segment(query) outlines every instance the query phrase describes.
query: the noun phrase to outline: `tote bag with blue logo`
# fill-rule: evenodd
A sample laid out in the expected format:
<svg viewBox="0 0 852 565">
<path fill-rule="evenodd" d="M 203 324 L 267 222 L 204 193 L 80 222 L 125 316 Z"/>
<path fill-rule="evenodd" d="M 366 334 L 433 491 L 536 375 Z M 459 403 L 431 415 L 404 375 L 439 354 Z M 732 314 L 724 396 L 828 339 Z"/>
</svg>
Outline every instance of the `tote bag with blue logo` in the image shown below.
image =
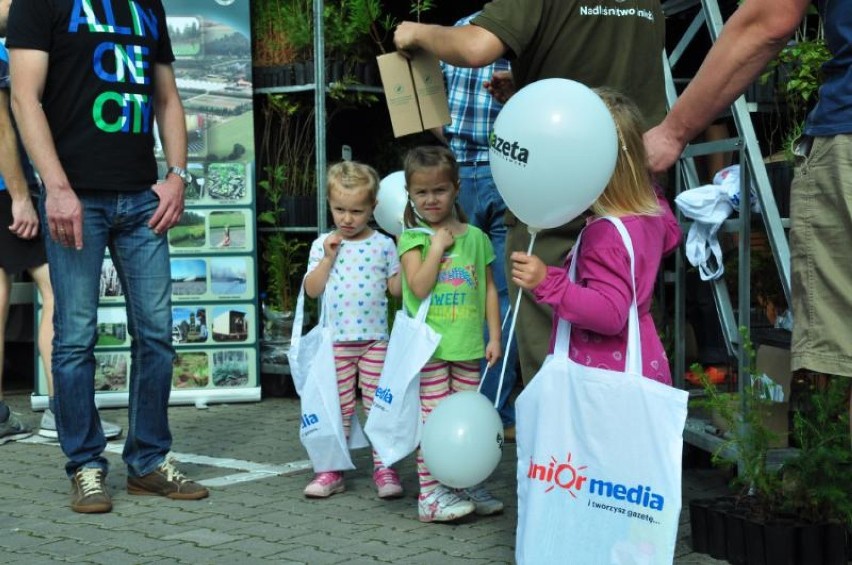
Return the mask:
<svg viewBox="0 0 852 565">
<path fill-rule="evenodd" d="M 681 505 L 681 474 L 682 436 L 687 410 L 688 393 L 643 377 L 634 276 L 634 297 L 629 318 L 626 372 L 586 367 L 569 360 L 570 323 L 559 321 L 554 351 L 516 401 L 518 512 L 516 559 L 520 565 L 550 563 L 575 564 L 672 564 Z M 634 267 L 632 242 L 620 219 L 606 218 L 617 227 L 630 254 L 632 271 Z M 572 281 L 575 277 L 577 251 L 568 272 Z"/>
<path fill-rule="evenodd" d="M 298 297 L 288 358 L 296 390 L 300 397 L 301 409 L 300 440 L 307 452 L 315 472 L 349 470 L 355 468 L 348 450 L 369 446 L 356 413 L 352 415 L 349 440 L 345 435 L 339 395 L 333 347 L 334 340 L 333 329 L 328 325 L 323 300 L 320 309 L 320 323 L 305 336 L 301 336 L 304 317 L 304 282 Z"/>
</svg>

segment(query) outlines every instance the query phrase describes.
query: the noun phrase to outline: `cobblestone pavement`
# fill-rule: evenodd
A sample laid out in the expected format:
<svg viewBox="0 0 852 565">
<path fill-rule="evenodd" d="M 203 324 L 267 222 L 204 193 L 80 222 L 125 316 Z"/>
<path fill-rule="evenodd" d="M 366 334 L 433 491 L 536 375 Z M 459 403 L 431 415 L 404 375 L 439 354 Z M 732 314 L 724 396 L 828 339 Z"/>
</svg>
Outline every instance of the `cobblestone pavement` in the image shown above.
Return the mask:
<svg viewBox="0 0 852 565">
<path fill-rule="evenodd" d="M 503 461 L 488 483 L 492 492 L 507 503 L 505 513 L 490 517 L 471 517 L 452 525 L 419 523 L 416 512 L 416 467 L 411 456 L 398 466 L 407 493 L 403 499 L 379 501 L 371 481 L 369 454 L 365 449 L 355 453 L 358 470 L 347 473 L 346 492 L 324 500 L 306 500 L 301 493 L 311 474 L 298 438 L 299 416 L 297 399 L 271 398 L 258 403 L 211 405 L 206 409 L 174 406 L 170 412 L 175 454 L 187 474 L 211 487 L 211 497 L 201 501 L 175 501 L 154 497 L 130 497 L 125 491 L 126 473 L 120 458 L 122 439 L 109 443 L 107 456 L 112 466 L 107 481 L 114 501 L 113 513 L 100 515 L 75 514 L 68 508 L 70 483 L 63 474 L 64 458 L 57 444 L 37 437 L 0 446 L 0 466 L 4 475 L 0 487 L 0 563 L 43 564 L 64 562 L 116 564 L 167 563 L 205 564 L 236 563 L 243 565 L 263 562 L 321 564 L 397 563 L 430 565 L 512 563 L 516 515 L 514 449 L 505 449 Z M 725 478 L 716 470 L 686 470 L 684 477 L 684 499 L 721 491 Z M 690 553 L 688 519 L 683 511 L 675 563 L 694 564 L 722 563 L 706 556 Z M 7 394 L 6 401 L 32 425 L 37 426 L 41 413 L 31 412 L 28 394 Z M 126 424 L 126 409 L 102 410 L 105 419 Z"/>
</svg>

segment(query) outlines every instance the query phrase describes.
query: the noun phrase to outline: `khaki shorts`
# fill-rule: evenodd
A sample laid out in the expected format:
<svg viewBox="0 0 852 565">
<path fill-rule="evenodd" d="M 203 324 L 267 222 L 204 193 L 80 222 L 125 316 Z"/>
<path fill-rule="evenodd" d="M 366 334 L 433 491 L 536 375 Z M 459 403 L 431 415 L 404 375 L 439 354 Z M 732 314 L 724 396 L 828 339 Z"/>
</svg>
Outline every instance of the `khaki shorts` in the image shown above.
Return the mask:
<svg viewBox="0 0 852 565">
<path fill-rule="evenodd" d="M 808 155 L 799 158 L 791 191 L 791 290 L 794 321 L 792 337 L 792 368 L 852 377 L 852 135 L 814 138 Z"/>
</svg>

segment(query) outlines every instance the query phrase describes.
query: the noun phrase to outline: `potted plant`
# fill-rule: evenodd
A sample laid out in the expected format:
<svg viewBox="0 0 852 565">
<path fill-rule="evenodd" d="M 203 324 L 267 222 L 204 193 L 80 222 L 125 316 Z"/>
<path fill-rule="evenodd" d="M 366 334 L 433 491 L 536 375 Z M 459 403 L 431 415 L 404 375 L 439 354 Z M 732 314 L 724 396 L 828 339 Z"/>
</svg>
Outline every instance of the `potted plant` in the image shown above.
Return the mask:
<svg viewBox="0 0 852 565">
<path fill-rule="evenodd" d="M 779 212 L 785 217 L 789 215 L 789 192 L 795 158 L 793 152 L 795 144 L 803 132 L 805 119 L 815 103 L 823 77 L 822 66 L 831 56 L 825 42 L 823 25 L 815 6 L 811 5 L 795 35 L 769 65 L 761 80 L 775 88 L 775 108 L 770 119 L 770 154 L 765 160 L 775 199 L 779 206 Z"/>
<path fill-rule="evenodd" d="M 837 378 L 830 388 L 814 390 L 811 399 L 815 408 L 809 412 L 798 411 L 794 416 L 795 435 L 800 445 L 798 452 L 780 465 L 770 460 L 770 451 L 774 435 L 767 425 L 764 416 L 771 405 L 771 381 L 755 373 L 755 354 L 747 333 L 741 329 L 745 352 L 750 360 L 748 373 L 736 401 L 716 389 L 697 363 L 691 368 L 701 379 L 706 396 L 703 404 L 716 413 L 727 423 L 728 433 L 712 458 L 717 464 L 736 465 L 739 471 L 732 483 L 735 495 L 726 499 L 690 503 L 690 511 L 700 523 L 692 523 L 696 551 L 705 551 L 720 559 L 727 559 L 733 563 L 846 563 L 828 560 L 829 551 L 845 560 L 847 542 L 844 524 L 852 520 L 852 462 L 845 396 L 849 383 Z"/>
</svg>

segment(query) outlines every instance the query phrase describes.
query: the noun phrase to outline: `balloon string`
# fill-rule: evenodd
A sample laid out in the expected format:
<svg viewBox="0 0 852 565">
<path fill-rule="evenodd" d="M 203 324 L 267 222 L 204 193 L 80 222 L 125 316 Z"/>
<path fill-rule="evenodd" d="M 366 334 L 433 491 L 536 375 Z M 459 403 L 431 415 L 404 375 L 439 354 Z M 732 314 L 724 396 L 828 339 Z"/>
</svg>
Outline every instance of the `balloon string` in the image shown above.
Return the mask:
<svg viewBox="0 0 852 565">
<path fill-rule="evenodd" d="M 516 326 L 520 303 L 523 290 L 519 287 L 512 314 L 512 319 L 509 330 L 508 338 L 506 341 L 507 351 L 511 346 Z M 494 402 L 495 408 L 499 408 L 499 403 L 501 396 L 507 362 L 508 352 L 504 352 L 504 359 L 502 365 L 496 394 Z M 532 252 L 538 230 L 529 229 L 531 237 L 527 252 L 529 256 Z M 481 388 L 484 377 L 480 382 L 480 388 Z"/>
</svg>

